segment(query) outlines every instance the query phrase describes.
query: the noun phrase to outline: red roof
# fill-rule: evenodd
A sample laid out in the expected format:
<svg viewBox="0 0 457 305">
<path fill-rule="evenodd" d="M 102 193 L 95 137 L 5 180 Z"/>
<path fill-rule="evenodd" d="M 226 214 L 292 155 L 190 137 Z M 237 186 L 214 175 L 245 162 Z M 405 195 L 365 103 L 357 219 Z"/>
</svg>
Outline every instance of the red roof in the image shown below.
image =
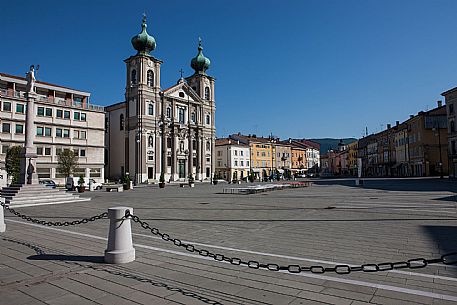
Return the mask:
<svg viewBox="0 0 457 305">
<path fill-rule="evenodd" d="M 244 146 L 248 146 L 242 143 L 237 141 L 238 140 L 227 138 L 217 138 L 215 144 L 216 146 L 231 145 Z"/>
</svg>

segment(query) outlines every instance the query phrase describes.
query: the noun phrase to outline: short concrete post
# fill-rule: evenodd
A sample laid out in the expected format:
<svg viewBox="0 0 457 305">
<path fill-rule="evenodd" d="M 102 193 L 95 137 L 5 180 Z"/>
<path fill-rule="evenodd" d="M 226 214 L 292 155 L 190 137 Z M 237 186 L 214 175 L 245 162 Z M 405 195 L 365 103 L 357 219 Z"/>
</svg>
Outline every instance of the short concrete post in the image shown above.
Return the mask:
<svg viewBox="0 0 457 305">
<path fill-rule="evenodd" d="M 360 186 L 363 185 L 363 180 L 359 178 L 356 178 L 355 183 L 356 186 Z"/>
<path fill-rule="evenodd" d="M 1 233 L 5 232 L 6 228 L 6 226 L 4 220 L 4 209 L 2 205 L 0 208 L 0 233 Z"/>
<path fill-rule="evenodd" d="M 131 225 L 130 218 L 126 219 L 121 219 L 124 217 L 127 210 L 133 215 L 133 209 L 128 207 L 116 207 L 108 209 L 108 218 L 110 219 L 110 223 L 107 249 L 105 251 L 105 255 L 104 259 L 106 263 L 116 264 L 127 263 L 135 260 L 135 250 L 133 247 L 132 242 Z"/>
</svg>

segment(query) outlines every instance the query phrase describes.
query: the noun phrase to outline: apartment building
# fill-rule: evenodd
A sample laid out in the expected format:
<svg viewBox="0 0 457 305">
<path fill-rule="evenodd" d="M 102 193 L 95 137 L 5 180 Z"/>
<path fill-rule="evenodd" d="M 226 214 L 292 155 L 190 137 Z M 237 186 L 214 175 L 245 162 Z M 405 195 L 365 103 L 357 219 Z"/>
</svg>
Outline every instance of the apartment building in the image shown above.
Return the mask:
<svg viewBox="0 0 457 305">
<path fill-rule="evenodd" d="M 216 144 L 215 148 L 216 152 L 216 170 L 215 174 L 217 178 L 229 181 L 244 180 L 249 175 L 250 169 L 250 146 L 229 138 L 221 138 L 216 140 Z"/>
<path fill-rule="evenodd" d="M 275 146 L 275 162 L 274 166 L 279 173 L 283 174 L 287 171 L 291 171 L 291 164 L 292 146 L 289 142 L 281 141 L 277 140 Z"/>
<path fill-rule="evenodd" d="M 442 176 L 448 174 L 448 120 L 446 114 L 446 107 L 442 105 L 442 101 L 438 101 L 437 107 L 428 111 L 421 111 L 416 115 L 411 115 L 409 119 L 400 124 L 398 121 L 393 128 L 388 124 L 386 130 L 366 137 L 359 140 L 359 155 L 362 159 L 364 176 Z"/>
<path fill-rule="evenodd" d="M 250 151 L 250 159 L 251 169 L 254 174 L 256 179 L 263 179 L 270 176 L 275 169 L 276 152 L 275 145 L 276 140 L 271 138 L 258 137 L 255 135 L 243 135 L 239 134 L 233 134 L 229 136 L 231 139 L 236 140 L 244 144 L 249 145 Z"/>
<path fill-rule="evenodd" d="M 74 174 L 93 178 L 100 183 L 104 181 L 104 107 L 90 104 L 90 93 L 40 81 L 37 81 L 35 87 L 37 98 L 34 104 L 35 122 L 35 139 L 34 144 L 37 150 L 37 171 L 39 178 L 52 178 L 58 183 L 64 183 L 65 178 L 63 174 L 57 171 L 58 160 L 57 155 L 61 150 L 68 149 L 73 150 L 78 157 L 79 168 Z M 5 168 L 5 157 L 9 148 L 16 145 L 24 146 L 25 141 L 25 116 L 27 104 L 25 96 L 27 82 L 24 77 L 0 73 L 0 169 Z"/>
<path fill-rule="evenodd" d="M 447 118 L 448 149 L 449 161 L 449 176 L 456 178 L 457 176 L 457 136 L 456 121 L 457 93 L 457 86 L 441 94 L 445 99 Z"/>
</svg>

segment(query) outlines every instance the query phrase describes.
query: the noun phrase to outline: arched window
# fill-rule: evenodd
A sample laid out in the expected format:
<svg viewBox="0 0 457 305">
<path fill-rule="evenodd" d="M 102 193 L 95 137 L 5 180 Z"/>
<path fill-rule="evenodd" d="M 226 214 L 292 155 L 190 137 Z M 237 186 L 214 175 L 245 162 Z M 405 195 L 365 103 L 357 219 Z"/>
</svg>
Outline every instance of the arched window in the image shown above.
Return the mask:
<svg viewBox="0 0 457 305">
<path fill-rule="evenodd" d="M 148 106 L 148 115 L 154 115 L 154 105 L 153 103 L 149 103 Z"/>
<path fill-rule="evenodd" d="M 153 87 L 154 85 L 154 72 L 152 70 L 148 70 L 147 73 L 147 84 L 149 87 Z"/>
<path fill-rule="evenodd" d="M 209 87 L 205 87 L 205 99 L 208 100 L 210 99 L 210 91 Z"/>
<path fill-rule="evenodd" d="M 208 113 L 206 116 L 206 124 L 208 124 L 209 126 L 210 122 L 210 116 Z"/>
<path fill-rule="evenodd" d="M 151 134 L 148 138 L 148 145 L 149 147 L 153 147 L 153 137 Z"/>
<path fill-rule="evenodd" d="M 168 106 L 166 109 L 166 116 L 167 118 L 171 118 L 171 108 Z"/>
<path fill-rule="evenodd" d="M 120 130 L 124 130 L 124 115 L 122 114 L 120 114 Z"/>
<path fill-rule="evenodd" d="M 136 84 L 137 82 L 137 74 L 135 69 L 134 68 L 131 72 L 131 84 Z"/>
<path fill-rule="evenodd" d="M 455 132 L 455 125 L 454 121 L 451 121 L 450 124 L 450 132 Z"/>
</svg>

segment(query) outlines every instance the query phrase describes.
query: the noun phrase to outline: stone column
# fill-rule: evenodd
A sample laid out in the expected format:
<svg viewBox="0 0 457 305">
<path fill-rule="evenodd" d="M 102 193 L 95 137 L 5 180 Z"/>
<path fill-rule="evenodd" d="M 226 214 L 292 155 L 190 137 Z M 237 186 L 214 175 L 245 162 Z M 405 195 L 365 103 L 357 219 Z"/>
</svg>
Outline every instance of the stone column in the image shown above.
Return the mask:
<svg viewBox="0 0 457 305">
<path fill-rule="evenodd" d="M 189 126 L 188 135 L 188 175 L 192 175 L 193 177 L 193 140 L 191 128 Z"/>
<path fill-rule="evenodd" d="M 173 131 L 170 136 L 171 138 L 171 161 L 172 161 L 171 166 L 171 181 L 175 181 L 177 163 L 176 152 L 177 145 L 176 144 L 176 140 L 177 140 L 175 136 L 174 128 L 173 126 Z"/>
<path fill-rule="evenodd" d="M 211 139 L 211 150 L 210 155 L 211 153 L 210 166 L 211 167 L 210 178 L 209 176 L 211 183 L 214 176 L 215 170 L 215 134 L 212 134 Z"/>
<path fill-rule="evenodd" d="M 202 180 L 203 178 L 201 174 L 202 162 L 201 158 L 202 152 L 201 150 L 202 148 L 200 134 L 198 133 L 196 134 L 197 150 L 197 155 L 196 160 L 197 158 L 196 171 L 196 179 L 198 180 Z"/>
<path fill-rule="evenodd" d="M 27 102 L 26 111 L 25 134 L 25 145 L 22 149 L 21 153 L 20 170 L 20 177 L 19 182 L 22 184 L 39 184 L 38 176 L 36 168 L 36 160 L 37 156 L 36 152 L 36 148 L 34 145 L 35 132 L 35 128 L 34 119 L 35 121 L 34 103 L 37 97 L 36 92 L 30 91 L 26 93 Z"/>
</svg>

